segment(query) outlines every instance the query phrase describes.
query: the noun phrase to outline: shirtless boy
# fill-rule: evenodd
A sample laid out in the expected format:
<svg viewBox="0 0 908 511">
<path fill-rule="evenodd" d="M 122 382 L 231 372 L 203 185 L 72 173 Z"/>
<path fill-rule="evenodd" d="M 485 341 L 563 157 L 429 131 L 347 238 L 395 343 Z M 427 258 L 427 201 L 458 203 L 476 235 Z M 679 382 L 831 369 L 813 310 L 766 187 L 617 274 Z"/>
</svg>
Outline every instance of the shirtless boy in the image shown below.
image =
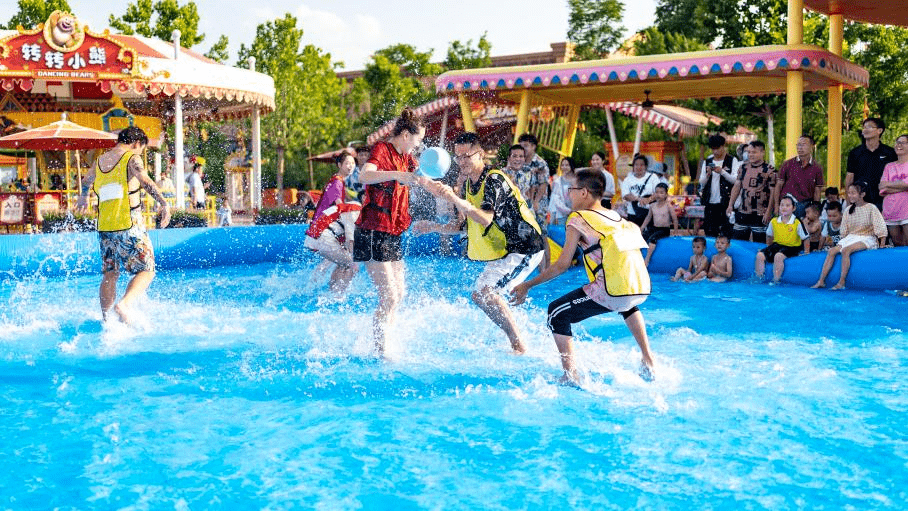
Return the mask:
<svg viewBox="0 0 908 511">
<path fill-rule="evenodd" d="M 646 217 L 641 226 L 648 245 L 647 253 L 644 264 L 648 267 L 652 255 L 659 240 L 670 236 L 672 224 L 677 231 L 679 227 L 678 219 L 673 205 L 667 201 L 668 193 L 668 186 L 664 183 L 660 183 L 656 185 L 653 195 L 654 202 L 651 203 Z M 648 231 L 647 228 L 652 221 L 652 226 Z"/>
<path fill-rule="evenodd" d="M 703 279 L 707 276 L 709 265 L 709 260 L 704 254 L 706 243 L 705 237 L 698 236 L 693 239 L 692 244 L 693 255 L 690 257 L 688 268 L 678 268 L 674 276 L 671 280 L 677 281 L 682 279 L 687 282 L 691 282 Z"/>
<path fill-rule="evenodd" d="M 711 259 L 710 265 L 707 274 L 707 278 L 713 282 L 724 282 L 731 278 L 733 273 L 733 264 L 731 256 L 727 254 L 727 250 L 730 244 L 729 238 L 723 234 L 719 234 L 715 240 L 715 247 L 717 252 Z"/>
</svg>

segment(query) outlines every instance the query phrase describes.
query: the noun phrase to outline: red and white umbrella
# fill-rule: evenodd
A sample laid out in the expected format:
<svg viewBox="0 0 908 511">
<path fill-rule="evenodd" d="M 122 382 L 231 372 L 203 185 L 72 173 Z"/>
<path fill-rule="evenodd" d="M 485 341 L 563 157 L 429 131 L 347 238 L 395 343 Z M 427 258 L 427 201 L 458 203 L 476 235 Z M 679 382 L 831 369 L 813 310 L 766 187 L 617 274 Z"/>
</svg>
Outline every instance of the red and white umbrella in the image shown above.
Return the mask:
<svg viewBox="0 0 908 511">
<path fill-rule="evenodd" d="M 28 130 L 3 137 L 0 137 L 0 147 L 18 149 L 53 151 L 65 151 L 76 150 L 76 156 L 78 175 L 78 187 L 81 188 L 81 166 L 79 160 L 79 150 L 103 148 L 109 148 L 117 145 L 117 135 L 103 131 L 92 129 L 67 120 L 64 113 L 63 118 L 48 125 Z"/>
</svg>

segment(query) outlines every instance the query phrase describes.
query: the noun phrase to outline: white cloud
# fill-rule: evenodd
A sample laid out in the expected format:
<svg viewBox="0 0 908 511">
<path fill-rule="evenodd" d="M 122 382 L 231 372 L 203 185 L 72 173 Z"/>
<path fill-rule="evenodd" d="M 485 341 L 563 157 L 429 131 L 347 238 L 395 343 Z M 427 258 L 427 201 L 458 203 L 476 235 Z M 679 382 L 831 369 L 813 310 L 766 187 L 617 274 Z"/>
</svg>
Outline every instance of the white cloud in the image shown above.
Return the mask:
<svg viewBox="0 0 908 511">
<path fill-rule="evenodd" d="M 294 12 L 303 30 L 303 42 L 315 45 L 331 53 L 333 61 L 343 61 L 345 69 L 362 69 L 372 52 L 382 46 L 383 31 L 380 21 L 372 16 L 357 14 L 349 18 L 342 17 L 336 13 L 312 8 L 305 4 L 300 4 Z"/>
</svg>

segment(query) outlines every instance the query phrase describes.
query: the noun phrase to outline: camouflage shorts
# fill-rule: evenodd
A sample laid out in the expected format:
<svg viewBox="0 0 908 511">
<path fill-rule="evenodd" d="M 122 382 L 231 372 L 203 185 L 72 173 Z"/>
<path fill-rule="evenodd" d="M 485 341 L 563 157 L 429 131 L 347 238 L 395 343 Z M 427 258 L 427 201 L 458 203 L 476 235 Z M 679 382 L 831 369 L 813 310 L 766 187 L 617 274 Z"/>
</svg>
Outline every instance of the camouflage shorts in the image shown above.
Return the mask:
<svg viewBox="0 0 908 511">
<path fill-rule="evenodd" d="M 99 238 L 102 261 L 102 272 L 120 271 L 124 270 L 132 274 L 144 271 L 155 271 L 155 261 L 153 249 L 148 234 L 144 230 L 130 229 L 121 231 L 99 232 Z"/>
</svg>

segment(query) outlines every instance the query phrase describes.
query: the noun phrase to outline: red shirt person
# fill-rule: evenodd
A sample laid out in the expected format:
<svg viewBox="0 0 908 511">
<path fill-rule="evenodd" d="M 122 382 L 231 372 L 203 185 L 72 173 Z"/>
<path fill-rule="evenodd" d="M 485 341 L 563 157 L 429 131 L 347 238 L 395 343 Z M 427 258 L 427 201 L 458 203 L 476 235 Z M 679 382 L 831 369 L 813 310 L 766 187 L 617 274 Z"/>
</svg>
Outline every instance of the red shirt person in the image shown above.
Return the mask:
<svg viewBox="0 0 908 511">
<path fill-rule="evenodd" d="M 781 197 L 791 194 L 797 201 L 795 209 L 795 216 L 802 219 L 807 203 L 820 200 L 825 184 L 823 170 L 813 157 L 813 152 L 815 144 L 813 138 L 809 135 L 801 135 L 796 144 L 797 156 L 785 161 L 779 169 L 779 175 L 774 210 L 778 213 L 778 203 Z"/>
</svg>

